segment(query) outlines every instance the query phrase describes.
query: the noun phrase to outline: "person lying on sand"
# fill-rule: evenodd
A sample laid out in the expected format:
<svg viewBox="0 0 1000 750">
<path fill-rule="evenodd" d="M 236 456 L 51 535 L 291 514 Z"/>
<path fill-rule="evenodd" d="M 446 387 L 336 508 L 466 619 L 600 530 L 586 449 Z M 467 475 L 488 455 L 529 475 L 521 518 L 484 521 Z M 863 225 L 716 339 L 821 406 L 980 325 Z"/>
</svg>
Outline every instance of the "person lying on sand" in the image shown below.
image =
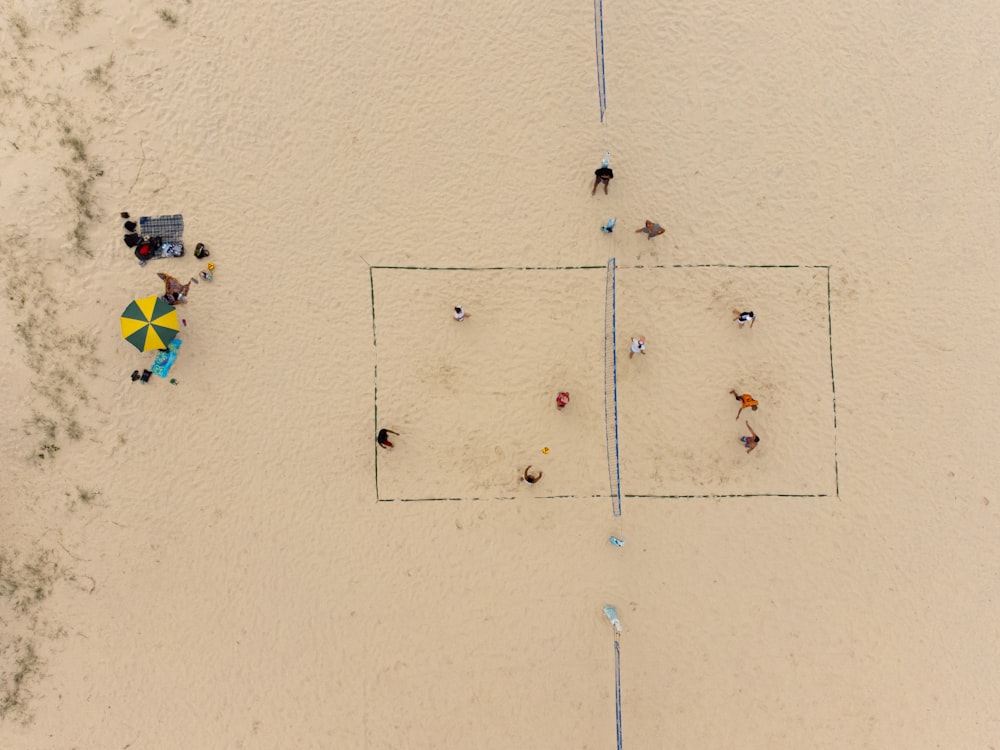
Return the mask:
<svg viewBox="0 0 1000 750">
<path fill-rule="evenodd" d="M 524 471 L 522 477 L 523 481 L 529 484 L 533 484 L 538 482 L 541 478 L 544 472 L 540 471 L 535 475 L 530 474 L 531 465 L 528 465 Z"/>
</svg>

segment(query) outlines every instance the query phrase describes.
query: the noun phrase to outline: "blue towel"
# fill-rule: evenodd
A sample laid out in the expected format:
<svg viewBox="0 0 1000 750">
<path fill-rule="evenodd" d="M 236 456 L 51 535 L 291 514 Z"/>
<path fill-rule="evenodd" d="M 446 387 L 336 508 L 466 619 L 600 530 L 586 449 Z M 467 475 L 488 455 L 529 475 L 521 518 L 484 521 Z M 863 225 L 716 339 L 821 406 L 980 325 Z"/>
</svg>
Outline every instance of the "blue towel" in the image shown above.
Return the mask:
<svg viewBox="0 0 1000 750">
<path fill-rule="evenodd" d="M 169 343 L 167 352 L 158 352 L 150 369 L 155 374 L 163 378 L 167 377 L 172 366 L 176 360 L 177 353 L 183 341 L 179 338 L 175 338 Z"/>
</svg>

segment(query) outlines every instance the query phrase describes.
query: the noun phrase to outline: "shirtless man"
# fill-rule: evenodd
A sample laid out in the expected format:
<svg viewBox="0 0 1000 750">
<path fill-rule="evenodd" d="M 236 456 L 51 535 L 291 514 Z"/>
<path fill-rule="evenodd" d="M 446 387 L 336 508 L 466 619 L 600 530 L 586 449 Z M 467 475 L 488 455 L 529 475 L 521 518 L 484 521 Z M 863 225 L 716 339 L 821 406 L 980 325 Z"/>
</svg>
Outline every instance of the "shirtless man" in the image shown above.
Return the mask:
<svg viewBox="0 0 1000 750">
<path fill-rule="evenodd" d="M 750 394 L 737 394 L 734 388 L 729 391 L 734 396 L 736 400 L 741 402 L 741 406 L 736 418 L 737 421 L 743 409 L 748 407 L 755 411 L 758 409 L 759 402 L 753 398 Z"/>
<path fill-rule="evenodd" d="M 650 240 L 657 236 L 662 235 L 666 230 L 658 223 L 646 219 L 644 227 L 636 230 L 636 233 L 644 232 L 648 235 L 647 239 Z"/>
<path fill-rule="evenodd" d="M 524 471 L 522 477 L 523 481 L 528 484 L 533 484 L 540 480 L 544 472 L 540 471 L 535 475 L 530 474 L 531 465 L 528 465 Z"/>
<path fill-rule="evenodd" d="M 754 431 L 747 420 L 746 425 L 751 434 L 750 436 L 741 436 L 740 440 L 746 447 L 746 452 L 749 454 L 760 443 L 760 439 Z"/>
</svg>

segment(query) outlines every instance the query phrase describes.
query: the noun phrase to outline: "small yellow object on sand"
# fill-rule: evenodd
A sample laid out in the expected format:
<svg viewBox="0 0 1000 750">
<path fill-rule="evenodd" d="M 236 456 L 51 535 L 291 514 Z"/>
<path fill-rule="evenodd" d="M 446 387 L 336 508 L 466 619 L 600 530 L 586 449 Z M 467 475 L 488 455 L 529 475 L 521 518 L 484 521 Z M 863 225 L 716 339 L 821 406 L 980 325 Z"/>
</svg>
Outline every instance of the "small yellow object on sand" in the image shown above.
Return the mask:
<svg viewBox="0 0 1000 750">
<path fill-rule="evenodd" d="M 215 268 L 215 264 L 211 262 L 207 264 L 207 268 L 209 271 L 213 271 Z"/>
<path fill-rule="evenodd" d="M 547 447 L 543 447 L 541 450 L 543 454 L 548 454 L 549 452 L 549 448 Z"/>
</svg>

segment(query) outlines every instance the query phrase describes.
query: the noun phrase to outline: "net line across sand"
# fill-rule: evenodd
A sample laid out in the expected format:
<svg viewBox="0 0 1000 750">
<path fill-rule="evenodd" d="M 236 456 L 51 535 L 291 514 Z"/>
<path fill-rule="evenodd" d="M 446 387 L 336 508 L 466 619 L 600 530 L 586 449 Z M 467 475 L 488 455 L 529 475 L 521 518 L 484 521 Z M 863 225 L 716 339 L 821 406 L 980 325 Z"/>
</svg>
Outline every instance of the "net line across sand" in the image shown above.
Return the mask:
<svg viewBox="0 0 1000 750">
<path fill-rule="evenodd" d="M 622 715 L 621 692 L 621 664 L 620 639 L 622 628 L 615 606 L 606 605 L 603 609 L 605 615 L 613 627 L 614 633 L 615 667 L 615 699 L 616 721 L 617 750 L 622 750 Z"/>
<path fill-rule="evenodd" d="M 610 258 L 607 265 L 605 320 L 605 345 L 604 358 L 606 438 L 609 481 L 614 517 L 621 517 L 621 497 L 618 420 L 617 385 L 616 307 L 616 258 Z"/>
<path fill-rule="evenodd" d="M 600 114 L 600 120 L 603 124 L 607 106 L 606 93 L 603 13 L 603 0 L 594 0 L 595 38 L 598 90 Z"/>
</svg>

